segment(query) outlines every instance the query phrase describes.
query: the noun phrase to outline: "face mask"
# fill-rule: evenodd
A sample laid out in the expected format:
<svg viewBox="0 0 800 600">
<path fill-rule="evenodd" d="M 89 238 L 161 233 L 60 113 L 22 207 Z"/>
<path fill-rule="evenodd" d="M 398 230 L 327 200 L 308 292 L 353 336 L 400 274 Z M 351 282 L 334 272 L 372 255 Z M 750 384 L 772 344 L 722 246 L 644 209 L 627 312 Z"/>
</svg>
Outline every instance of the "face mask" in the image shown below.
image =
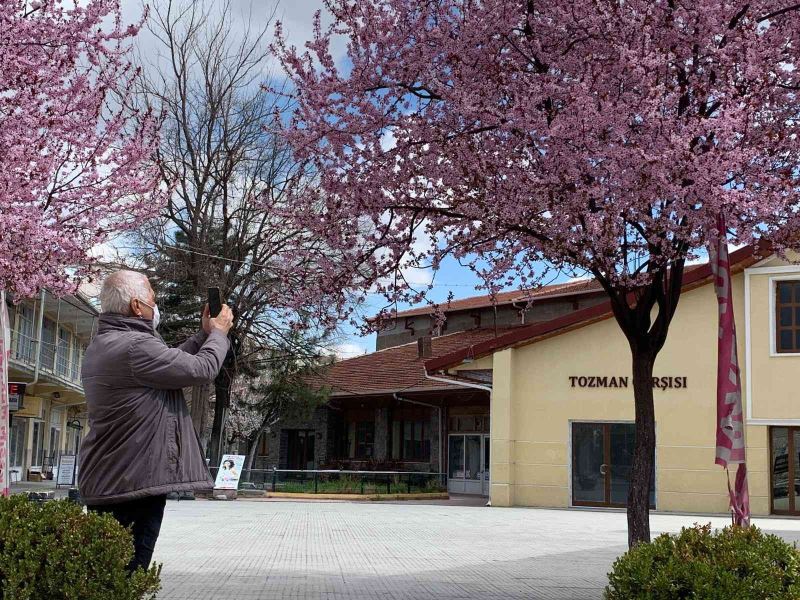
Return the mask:
<svg viewBox="0 0 800 600">
<path fill-rule="evenodd" d="M 153 326 L 154 331 L 158 328 L 160 321 L 160 314 L 159 309 L 157 304 L 150 305 L 150 304 L 139 299 L 139 301 L 149 307 L 153 310 L 153 320 L 152 318 Z"/>
</svg>

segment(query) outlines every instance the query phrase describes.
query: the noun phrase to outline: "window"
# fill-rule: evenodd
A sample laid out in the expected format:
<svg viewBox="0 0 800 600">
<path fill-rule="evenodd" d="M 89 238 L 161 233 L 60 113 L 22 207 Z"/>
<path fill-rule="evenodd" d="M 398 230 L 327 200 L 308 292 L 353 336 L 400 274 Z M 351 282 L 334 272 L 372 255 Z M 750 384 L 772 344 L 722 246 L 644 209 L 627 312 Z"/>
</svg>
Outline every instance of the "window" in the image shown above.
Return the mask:
<svg viewBox="0 0 800 600">
<path fill-rule="evenodd" d="M 800 429 L 792 427 L 770 427 L 770 470 L 771 504 L 772 512 L 778 514 L 800 514 L 800 483 L 797 479 L 798 456 L 797 452 L 800 445 Z"/>
<path fill-rule="evenodd" d="M 348 429 L 348 457 L 356 459 L 371 459 L 374 455 L 374 433 L 375 425 L 374 421 L 349 422 Z"/>
<path fill-rule="evenodd" d="M 50 422 L 50 434 L 48 450 L 48 454 L 53 460 L 53 464 L 57 465 L 60 454 L 61 436 L 61 427 L 64 408 L 59 407 L 51 409 Z"/>
<path fill-rule="evenodd" d="M 780 353 L 800 353 L 800 280 L 776 281 L 776 350 Z"/>
<path fill-rule="evenodd" d="M 80 381 L 80 368 L 82 357 L 85 351 L 85 346 L 80 343 L 77 337 L 73 336 L 73 347 L 71 355 L 70 378 L 74 381 Z"/>
<path fill-rule="evenodd" d="M 459 416 L 451 416 L 449 420 L 449 427 L 451 432 L 489 432 L 489 417 L 486 415 L 463 415 Z"/>
<path fill-rule="evenodd" d="M 392 421 L 392 458 L 399 460 L 425 462 L 430 461 L 430 425 L 428 421 L 422 420 Z"/>
<path fill-rule="evenodd" d="M 56 373 L 64 378 L 68 378 L 70 374 L 70 366 L 69 362 L 70 358 L 71 335 L 69 331 L 62 327 L 59 327 L 58 332 L 58 342 L 56 350 Z"/>
<path fill-rule="evenodd" d="M 33 423 L 32 466 L 40 468 L 43 464 L 44 460 L 44 421 L 34 421 Z"/>
<path fill-rule="evenodd" d="M 16 358 L 28 362 L 33 362 L 34 320 L 34 311 L 30 306 L 20 305 L 17 309 L 17 317 L 15 354 Z"/>
<path fill-rule="evenodd" d="M 49 371 L 53 371 L 55 365 L 56 335 L 56 326 L 55 322 L 49 319 L 45 319 L 43 324 L 42 333 L 42 339 L 40 355 L 41 364 L 42 368 Z"/>
<path fill-rule="evenodd" d="M 18 337 L 17 330 L 17 309 L 15 305 L 8 298 L 6 301 L 6 309 L 8 314 L 9 322 L 9 329 L 10 327 L 12 337 L 10 341 L 12 350 L 13 352 L 15 347 L 16 341 Z"/>
<path fill-rule="evenodd" d="M 28 422 L 24 419 L 11 417 L 10 440 L 9 444 L 10 450 L 10 465 L 13 467 L 21 467 L 24 461 L 25 443 L 25 434 Z"/>
</svg>

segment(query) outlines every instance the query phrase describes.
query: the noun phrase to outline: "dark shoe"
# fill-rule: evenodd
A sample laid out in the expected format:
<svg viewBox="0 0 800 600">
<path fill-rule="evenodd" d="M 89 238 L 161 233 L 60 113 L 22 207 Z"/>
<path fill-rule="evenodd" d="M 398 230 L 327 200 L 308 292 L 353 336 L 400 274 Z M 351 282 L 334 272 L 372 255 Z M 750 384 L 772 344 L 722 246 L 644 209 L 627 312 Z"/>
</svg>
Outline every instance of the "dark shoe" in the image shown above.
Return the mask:
<svg viewBox="0 0 800 600">
<path fill-rule="evenodd" d="M 174 491 L 173 492 L 169 492 L 166 496 L 167 500 L 178 500 L 180 499 L 180 495 L 178 492 Z"/>
</svg>

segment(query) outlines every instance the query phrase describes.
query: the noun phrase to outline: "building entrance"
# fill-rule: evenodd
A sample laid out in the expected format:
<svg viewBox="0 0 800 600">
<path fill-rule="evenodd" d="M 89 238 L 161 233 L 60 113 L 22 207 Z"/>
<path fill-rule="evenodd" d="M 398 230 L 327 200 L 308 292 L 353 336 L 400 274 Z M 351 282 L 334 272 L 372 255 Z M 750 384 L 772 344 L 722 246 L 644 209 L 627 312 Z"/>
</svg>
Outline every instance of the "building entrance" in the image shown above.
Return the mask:
<svg viewBox="0 0 800 600">
<path fill-rule="evenodd" d="M 19 418 L 12 417 L 11 421 L 9 447 L 10 469 L 11 475 L 10 479 L 12 482 L 21 481 L 24 473 L 25 437 L 27 426 L 27 420 Z"/>
<path fill-rule="evenodd" d="M 287 430 L 287 468 L 291 470 L 313 470 L 315 467 L 315 430 Z"/>
<path fill-rule="evenodd" d="M 490 473 L 489 436 L 484 434 L 450 434 L 448 446 L 449 467 L 448 472 L 448 492 L 455 493 L 489 496 Z"/>
<path fill-rule="evenodd" d="M 574 506 L 597 506 L 626 507 L 630 481 L 635 435 L 635 425 L 631 423 L 586 423 L 574 422 L 572 426 L 572 502 Z M 651 486 L 651 506 L 655 505 L 654 475 Z"/>
</svg>

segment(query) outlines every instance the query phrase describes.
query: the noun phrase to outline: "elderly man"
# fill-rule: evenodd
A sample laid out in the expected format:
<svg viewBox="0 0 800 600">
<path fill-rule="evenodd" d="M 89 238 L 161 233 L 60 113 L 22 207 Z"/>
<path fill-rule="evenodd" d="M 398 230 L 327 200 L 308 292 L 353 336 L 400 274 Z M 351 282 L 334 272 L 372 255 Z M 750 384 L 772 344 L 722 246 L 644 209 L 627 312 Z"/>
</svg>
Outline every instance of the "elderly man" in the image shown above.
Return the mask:
<svg viewBox="0 0 800 600">
<path fill-rule="evenodd" d="M 221 368 L 229 347 L 227 334 L 232 324 L 232 311 L 225 305 L 217 318 L 210 318 L 207 305 L 202 314 L 202 329 L 178 348 L 170 349 L 156 332 L 160 315 L 147 277 L 131 271 L 117 271 L 105 279 L 100 296 L 102 310 L 97 334 L 87 349 L 83 360 L 82 377 L 87 401 L 90 430 L 81 447 L 79 481 L 80 492 L 90 510 L 112 514 L 123 526 L 133 528 L 135 554 L 128 567 L 129 571 L 149 566 L 162 521 L 167 492 L 211 489 L 213 483 L 181 389 L 213 380 Z"/>
</svg>

